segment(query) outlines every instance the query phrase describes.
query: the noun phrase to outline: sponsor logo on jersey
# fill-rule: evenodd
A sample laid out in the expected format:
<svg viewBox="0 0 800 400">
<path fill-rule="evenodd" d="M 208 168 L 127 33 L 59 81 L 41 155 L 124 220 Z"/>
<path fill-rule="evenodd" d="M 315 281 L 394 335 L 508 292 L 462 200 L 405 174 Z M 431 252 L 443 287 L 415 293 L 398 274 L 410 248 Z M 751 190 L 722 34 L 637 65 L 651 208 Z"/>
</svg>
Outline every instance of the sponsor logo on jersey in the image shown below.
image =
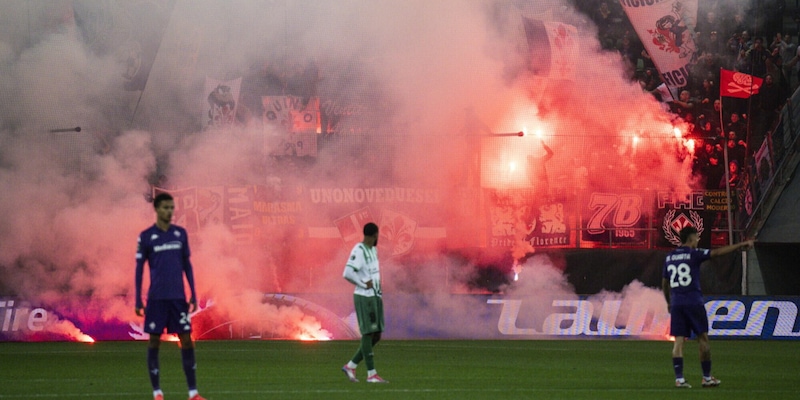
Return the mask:
<svg viewBox="0 0 800 400">
<path fill-rule="evenodd" d="M 154 246 L 153 249 L 154 252 L 159 252 L 169 250 L 180 250 L 182 247 L 182 243 L 178 241 L 173 241 L 175 242 L 170 242 L 160 245 Z"/>
</svg>

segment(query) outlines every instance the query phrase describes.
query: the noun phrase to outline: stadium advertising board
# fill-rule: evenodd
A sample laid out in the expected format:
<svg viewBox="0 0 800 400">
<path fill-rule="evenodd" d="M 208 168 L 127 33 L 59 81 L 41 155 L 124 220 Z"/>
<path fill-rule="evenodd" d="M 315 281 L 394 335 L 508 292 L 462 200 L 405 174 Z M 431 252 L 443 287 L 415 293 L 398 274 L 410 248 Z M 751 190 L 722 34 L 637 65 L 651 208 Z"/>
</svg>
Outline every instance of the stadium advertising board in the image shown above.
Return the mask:
<svg viewBox="0 0 800 400">
<path fill-rule="evenodd" d="M 482 295 L 385 294 L 387 326 L 384 336 L 388 339 L 583 339 L 605 338 L 649 340 L 669 340 L 669 316 L 665 306 L 611 297 L 601 299 L 595 296 L 551 299 Z M 290 295 L 266 293 L 260 303 L 275 306 L 255 323 L 245 324 L 218 314 L 212 301 L 203 301 L 199 310 L 191 316 L 195 338 L 201 340 L 252 339 L 345 340 L 358 338 L 358 332 L 349 295 L 317 294 Z M 81 341 L 104 340 L 147 340 L 139 321 L 133 317 L 128 321 L 88 317 L 86 310 L 57 310 L 37 306 L 19 299 L 0 298 L 0 341 Z M 711 338 L 742 339 L 800 340 L 799 297 L 727 297 L 705 297 Z M 285 321 L 280 318 L 294 318 L 298 321 Z"/>
</svg>

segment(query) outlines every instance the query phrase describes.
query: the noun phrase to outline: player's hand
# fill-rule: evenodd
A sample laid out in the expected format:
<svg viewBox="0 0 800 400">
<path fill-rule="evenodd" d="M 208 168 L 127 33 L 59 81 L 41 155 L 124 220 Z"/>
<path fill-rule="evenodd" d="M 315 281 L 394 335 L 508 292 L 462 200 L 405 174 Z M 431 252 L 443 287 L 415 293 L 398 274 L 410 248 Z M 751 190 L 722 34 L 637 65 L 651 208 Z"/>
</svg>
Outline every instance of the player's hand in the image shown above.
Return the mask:
<svg viewBox="0 0 800 400">
<path fill-rule="evenodd" d="M 196 299 L 191 299 L 189 303 L 189 312 L 192 313 L 196 311 L 198 307 L 198 304 Z"/>
<path fill-rule="evenodd" d="M 751 240 L 753 239 L 749 240 L 748 240 L 741 243 L 742 248 L 746 250 L 752 249 L 754 246 L 755 240 Z"/>
<path fill-rule="evenodd" d="M 143 307 L 136 307 L 135 310 L 136 315 L 140 317 L 143 316 L 144 312 L 142 311 L 144 311 Z"/>
<path fill-rule="evenodd" d="M 367 289 L 372 289 L 374 288 L 373 283 L 373 282 L 374 281 L 370 280 L 366 282 Z"/>
</svg>

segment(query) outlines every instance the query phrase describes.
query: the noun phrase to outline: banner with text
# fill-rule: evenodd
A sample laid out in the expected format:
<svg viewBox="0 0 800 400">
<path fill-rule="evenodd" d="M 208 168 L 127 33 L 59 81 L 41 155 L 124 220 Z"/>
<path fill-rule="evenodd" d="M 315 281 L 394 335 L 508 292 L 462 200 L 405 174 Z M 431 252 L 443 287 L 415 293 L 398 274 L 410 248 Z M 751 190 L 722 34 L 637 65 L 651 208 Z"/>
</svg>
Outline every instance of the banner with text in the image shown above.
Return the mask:
<svg viewBox="0 0 800 400">
<path fill-rule="evenodd" d="M 591 192 L 581 211 L 582 240 L 599 244 L 644 245 L 647 241 L 648 218 L 650 214 L 650 203 L 645 200 L 649 197 L 646 192 L 614 193 Z"/>
<path fill-rule="evenodd" d="M 674 97 L 678 90 L 689 83 L 690 65 L 695 62 L 696 49 L 692 35 L 696 24 L 698 5 L 698 0 L 619 0 L 622 6 L 650 57 L 661 74 L 662 80 L 670 89 Z"/>
<path fill-rule="evenodd" d="M 306 98 L 286 95 L 288 96 L 262 96 L 262 104 L 264 111 L 262 119 L 268 138 L 267 146 L 271 154 L 279 156 L 316 157 L 317 153 L 317 135 L 320 131 L 320 101 L 318 97 Z"/>
<path fill-rule="evenodd" d="M 494 295 L 461 295 L 384 293 L 387 327 L 382 337 L 388 339 L 493 339 L 626 339 L 669 340 L 669 315 L 665 303 L 632 301 L 624 298 L 577 296 L 571 298 L 529 297 Z M 262 340 L 267 339 L 310 340 L 356 340 L 359 336 L 352 304 L 352 293 L 311 293 L 294 295 L 267 293 L 252 304 L 254 314 L 265 311 L 263 304 L 292 308 L 293 312 L 287 312 L 277 315 L 266 313 L 261 317 L 250 321 L 228 318 L 216 309 L 214 301 L 201 299 L 199 310 L 192 314 L 193 336 L 196 340 Z M 59 309 L 30 303 L 21 298 L 0 298 L 0 341 L 44 341 L 147 340 L 140 319 L 122 320 L 109 320 L 86 310 Z M 704 298 L 711 338 L 740 339 L 800 340 L 799 297 L 778 297 L 713 296 Z M 314 321 L 313 327 L 302 322 Z"/>
<path fill-rule="evenodd" d="M 562 202 L 543 201 L 534 189 L 519 189 L 503 190 L 485 189 L 486 216 L 488 220 L 488 247 L 495 248 L 508 248 L 526 253 L 538 247 L 566 247 L 572 243 L 570 239 L 571 231 L 569 221 L 569 212 Z"/>
</svg>

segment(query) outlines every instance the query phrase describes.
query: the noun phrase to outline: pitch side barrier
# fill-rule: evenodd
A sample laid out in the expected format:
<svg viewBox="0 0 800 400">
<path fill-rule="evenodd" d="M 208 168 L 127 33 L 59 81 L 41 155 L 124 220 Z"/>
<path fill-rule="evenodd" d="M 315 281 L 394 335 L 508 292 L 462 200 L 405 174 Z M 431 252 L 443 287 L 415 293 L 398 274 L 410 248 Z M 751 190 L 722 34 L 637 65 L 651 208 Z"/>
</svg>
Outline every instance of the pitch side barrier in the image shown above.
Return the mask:
<svg viewBox="0 0 800 400">
<path fill-rule="evenodd" d="M 388 293 L 384 295 L 387 328 L 383 336 L 388 339 L 506 339 L 510 340 L 579 339 L 669 340 L 669 316 L 665 304 L 654 289 L 646 289 L 637 295 L 620 295 L 559 297 L 537 296 L 521 297 L 496 295 L 442 294 L 406 294 Z M 192 316 L 193 336 L 200 340 L 280 339 L 285 340 L 346 340 L 359 338 L 357 324 L 352 311 L 352 296 L 316 293 L 312 294 L 265 294 L 263 301 L 275 307 L 265 307 L 263 317 L 248 321 L 218 313 L 214 306 L 214 301 L 204 300 L 200 311 Z M 89 337 L 98 340 L 145 340 L 149 337 L 141 331 L 141 319 L 119 320 L 87 320 L 82 310 L 54 310 L 47 307 L 39 307 L 18 299 L 0 298 L 0 341 L 79 341 Z M 711 328 L 710 337 L 721 339 L 800 340 L 799 297 L 709 296 L 704 300 Z M 301 331 L 286 329 L 293 326 L 302 327 Z"/>
<path fill-rule="evenodd" d="M 659 309 L 640 301 L 627 301 L 616 299 L 601 299 L 586 297 L 570 300 L 552 300 L 550 312 L 526 299 L 492 297 L 486 300 L 487 304 L 500 308 L 496 328 L 501 337 L 517 339 L 536 339 L 540 338 L 559 339 L 582 339 L 605 338 L 636 339 L 669 339 L 669 316 L 664 305 Z M 800 340 L 800 319 L 797 314 L 800 297 L 727 297 L 705 297 L 705 304 L 710 326 L 709 335 L 714 338 L 736 339 Z M 537 324 L 529 317 L 520 316 L 533 312 L 544 316 Z"/>
</svg>

